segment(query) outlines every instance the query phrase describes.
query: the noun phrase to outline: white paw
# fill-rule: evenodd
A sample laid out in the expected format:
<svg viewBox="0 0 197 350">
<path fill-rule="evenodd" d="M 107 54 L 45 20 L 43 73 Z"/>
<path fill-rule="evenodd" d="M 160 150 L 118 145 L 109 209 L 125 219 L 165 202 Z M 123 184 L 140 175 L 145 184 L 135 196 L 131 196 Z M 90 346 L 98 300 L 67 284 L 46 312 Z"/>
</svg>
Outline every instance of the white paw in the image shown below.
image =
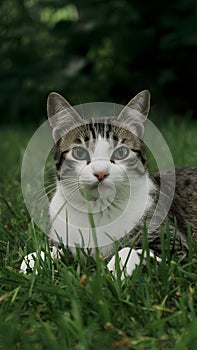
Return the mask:
<svg viewBox="0 0 197 350">
<path fill-rule="evenodd" d="M 30 271 L 33 271 L 38 262 L 37 260 L 41 258 L 44 262 L 46 258 L 46 257 L 44 252 L 42 250 L 40 253 L 34 252 L 29 254 L 25 256 L 21 264 L 20 268 L 20 272 L 26 274 Z M 61 251 L 57 248 L 54 246 L 50 248 L 50 253 L 52 260 L 56 258 L 60 258 L 61 254 Z M 35 272 L 37 275 L 37 270 Z"/>
<path fill-rule="evenodd" d="M 140 259 L 136 249 L 132 249 L 132 251 L 130 247 L 125 247 L 118 252 L 119 262 L 120 269 L 121 273 L 121 279 L 123 280 L 125 276 L 125 275 L 130 276 L 131 276 L 136 267 L 136 266 L 140 264 Z M 116 268 L 116 256 L 114 255 L 111 259 L 107 265 L 108 268 L 113 274 L 115 276 L 117 275 Z"/>
<path fill-rule="evenodd" d="M 32 252 L 34 253 L 31 253 L 25 256 L 21 264 L 20 268 L 20 272 L 25 274 L 29 272 L 30 271 L 34 270 L 34 266 L 35 266 L 38 255 L 36 252 Z M 44 252 L 41 251 L 40 254 L 41 258 L 44 260 L 45 255 Z M 37 274 L 37 271 L 36 272 Z"/>
<path fill-rule="evenodd" d="M 140 256 L 143 252 L 143 250 L 141 249 L 132 249 L 132 251 L 130 247 L 125 247 L 118 252 L 120 270 L 121 272 L 121 280 L 122 280 L 127 276 L 131 276 L 136 267 L 136 266 L 140 264 Z M 111 259 L 107 265 L 108 269 L 112 272 L 114 276 L 117 276 L 116 261 L 116 256 L 114 255 Z M 155 256 L 153 252 L 151 250 L 150 253 L 150 257 L 152 258 L 156 258 L 157 261 L 161 263 L 161 259 L 159 257 Z M 146 252 L 144 252 L 144 257 L 143 264 L 147 263 L 146 262 Z"/>
</svg>

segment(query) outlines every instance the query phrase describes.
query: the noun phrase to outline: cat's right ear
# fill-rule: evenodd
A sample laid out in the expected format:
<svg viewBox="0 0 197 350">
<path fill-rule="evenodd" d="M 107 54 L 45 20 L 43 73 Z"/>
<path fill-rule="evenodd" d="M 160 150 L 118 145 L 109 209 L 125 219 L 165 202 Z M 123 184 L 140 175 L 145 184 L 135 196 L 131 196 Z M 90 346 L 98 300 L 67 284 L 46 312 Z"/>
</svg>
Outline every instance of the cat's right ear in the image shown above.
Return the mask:
<svg viewBox="0 0 197 350">
<path fill-rule="evenodd" d="M 83 124 L 83 119 L 81 117 L 73 107 L 59 94 L 55 92 L 51 92 L 48 97 L 47 102 L 47 112 L 50 125 L 52 129 L 52 135 L 56 143 L 66 132 L 67 132 L 72 129 L 82 124 Z"/>
<path fill-rule="evenodd" d="M 150 93 L 148 90 L 144 90 L 139 93 L 131 100 L 129 102 L 122 110 L 117 118 L 117 121 L 120 122 L 123 127 L 129 128 L 129 130 L 133 132 L 137 137 L 142 138 L 143 138 L 144 132 L 144 124 L 147 118 L 149 112 L 150 106 Z"/>
</svg>

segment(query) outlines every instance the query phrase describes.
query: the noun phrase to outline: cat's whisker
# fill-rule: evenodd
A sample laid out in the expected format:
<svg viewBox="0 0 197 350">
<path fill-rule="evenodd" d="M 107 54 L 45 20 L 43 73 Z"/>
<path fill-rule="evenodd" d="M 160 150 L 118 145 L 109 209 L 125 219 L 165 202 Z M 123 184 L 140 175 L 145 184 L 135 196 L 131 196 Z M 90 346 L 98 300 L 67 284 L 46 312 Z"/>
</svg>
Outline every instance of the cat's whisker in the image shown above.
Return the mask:
<svg viewBox="0 0 197 350">
<path fill-rule="evenodd" d="M 49 167 L 51 168 L 45 168 L 45 172 L 44 170 L 45 174 L 46 175 L 51 174 L 55 174 L 55 170 L 54 166 Z"/>
<path fill-rule="evenodd" d="M 47 191 L 49 189 L 55 189 L 56 187 L 56 182 L 50 184 L 46 186 L 45 187 L 45 191 Z"/>
<path fill-rule="evenodd" d="M 54 193 L 55 191 L 55 187 L 56 189 L 55 183 L 53 184 L 51 184 L 47 186 L 43 189 L 39 190 L 35 195 L 30 202 L 30 206 L 31 206 L 35 203 L 39 203 L 39 202 L 43 201 L 44 197 L 45 199 L 46 194 L 49 195 Z"/>
<path fill-rule="evenodd" d="M 79 183 L 78 182 L 74 183 L 62 182 L 61 184 L 61 188 L 64 189 L 64 188 L 69 189 L 75 188 L 79 190 Z"/>
</svg>

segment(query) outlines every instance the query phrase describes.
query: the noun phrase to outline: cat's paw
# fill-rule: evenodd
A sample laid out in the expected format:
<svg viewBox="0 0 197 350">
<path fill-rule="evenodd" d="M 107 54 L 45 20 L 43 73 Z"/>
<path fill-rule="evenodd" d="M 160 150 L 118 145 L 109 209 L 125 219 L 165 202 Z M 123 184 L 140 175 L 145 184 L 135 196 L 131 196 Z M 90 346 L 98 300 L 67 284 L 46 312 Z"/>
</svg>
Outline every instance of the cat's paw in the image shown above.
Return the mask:
<svg viewBox="0 0 197 350">
<path fill-rule="evenodd" d="M 118 252 L 120 270 L 121 274 L 121 278 L 122 280 L 127 276 L 131 276 L 137 265 L 139 265 L 141 260 L 140 256 L 143 254 L 143 264 L 146 264 L 146 252 L 144 252 L 144 254 L 142 249 L 132 249 L 132 251 L 130 247 L 125 247 Z M 107 266 L 108 268 L 116 278 L 117 275 L 116 262 L 116 256 L 114 255 L 108 263 Z M 159 262 L 161 262 L 161 259 L 154 254 L 154 252 L 150 251 L 150 258 L 154 258 Z"/>
<path fill-rule="evenodd" d="M 140 258 L 138 254 L 138 251 L 129 247 L 126 247 L 118 251 L 119 263 L 121 275 L 121 277 L 122 281 L 125 277 L 126 276 L 131 276 L 136 267 L 136 266 L 140 264 Z M 108 263 L 107 266 L 109 270 L 110 271 L 111 271 L 114 276 L 117 276 L 116 261 L 116 256 L 114 255 Z"/>
<path fill-rule="evenodd" d="M 34 252 L 29 254 L 25 256 L 21 264 L 20 268 L 20 272 L 26 274 L 35 270 L 37 264 L 38 262 L 39 264 L 38 259 L 42 259 L 44 262 L 46 258 L 45 253 L 46 252 L 41 251 L 38 253 L 39 252 Z M 61 251 L 57 248 L 54 246 L 50 248 L 50 253 L 52 260 L 56 258 L 60 258 L 61 254 Z M 35 272 L 37 275 L 37 270 Z"/>
<path fill-rule="evenodd" d="M 38 255 L 37 252 L 34 252 L 29 254 L 24 257 L 20 267 L 20 272 L 26 274 L 33 271 L 35 267 L 36 261 L 38 259 Z M 40 257 L 44 260 L 45 256 L 44 252 L 41 251 L 40 253 Z M 38 272 L 36 271 L 35 271 L 36 273 Z"/>
</svg>

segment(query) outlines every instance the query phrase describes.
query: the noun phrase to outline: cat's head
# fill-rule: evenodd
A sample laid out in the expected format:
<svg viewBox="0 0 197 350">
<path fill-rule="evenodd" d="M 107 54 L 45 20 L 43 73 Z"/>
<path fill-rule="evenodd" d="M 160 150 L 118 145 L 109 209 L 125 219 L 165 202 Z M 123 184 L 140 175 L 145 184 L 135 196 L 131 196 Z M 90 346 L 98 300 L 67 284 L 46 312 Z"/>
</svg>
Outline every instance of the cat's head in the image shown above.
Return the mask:
<svg viewBox="0 0 197 350">
<path fill-rule="evenodd" d="M 75 109 L 60 95 L 53 92 L 49 95 L 47 105 L 49 122 L 52 128 L 53 137 L 55 141 L 54 154 L 57 178 L 62 184 L 66 191 L 67 195 L 77 199 L 77 191 L 81 193 L 84 189 L 92 195 L 91 199 L 97 198 L 98 188 L 102 193 L 102 198 L 109 197 L 110 193 L 114 192 L 114 185 L 116 189 L 117 196 L 124 195 L 124 191 L 128 191 L 127 185 L 134 188 L 136 183 L 136 179 L 145 174 L 145 165 L 146 161 L 145 146 L 143 142 L 144 123 L 147 117 L 150 106 L 150 95 L 149 91 L 145 90 L 136 95 L 122 110 L 117 117 L 103 117 L 88 119 L 83 119 Z"/>
</svg>

